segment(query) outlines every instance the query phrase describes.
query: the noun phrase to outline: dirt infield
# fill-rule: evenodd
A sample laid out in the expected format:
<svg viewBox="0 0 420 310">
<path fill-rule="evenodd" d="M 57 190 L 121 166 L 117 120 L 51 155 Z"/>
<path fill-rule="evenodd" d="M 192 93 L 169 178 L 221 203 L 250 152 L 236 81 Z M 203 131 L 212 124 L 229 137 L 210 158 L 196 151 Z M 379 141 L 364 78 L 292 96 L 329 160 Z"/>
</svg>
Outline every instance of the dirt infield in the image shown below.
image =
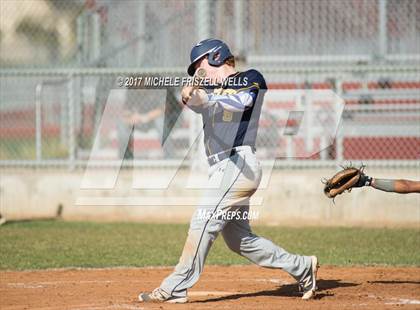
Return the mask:
<svg viewBox="0 0 420 310">
<path fill-rule="evenodd" d="M 0 272 L 0 309 L 70 309 L 74 310 L 131 309 L 135 310 L 146 309 L 233 309 L 348 309 L 352 308 L 369 309 L 407 308 L 420 309 L 420 268 L 362 267 L 339 267 L 321 266 L 318 276 L 319 291 L 315 300 L 302 301 L 292 278 L 282 271 L 265 269 L 254 266 L 206 266 L 201 279 L 189 293 L 190 303 L 181 305 L 159 304 L 143 304 L 136 301 L 136 297 L 139 292 L 154 289 L 173 268 L 96 269 L 78 269 L 12 272 Z"/>
</svg>

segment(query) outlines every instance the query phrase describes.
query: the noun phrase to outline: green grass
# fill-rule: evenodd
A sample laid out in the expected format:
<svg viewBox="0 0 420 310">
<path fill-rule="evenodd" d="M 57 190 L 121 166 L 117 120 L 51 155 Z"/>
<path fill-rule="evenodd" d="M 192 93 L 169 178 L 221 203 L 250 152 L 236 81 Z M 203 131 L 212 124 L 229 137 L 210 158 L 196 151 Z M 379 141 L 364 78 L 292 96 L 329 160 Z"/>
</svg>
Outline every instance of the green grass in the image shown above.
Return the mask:
<svg viewBox="0 0 420 310">
<path fill-rule="evenodd" d="M 90 267 L 175 265 L 182 250 L 188 227 L 187 225 L 165 224 L 107 223 L 45 221 L 7 223 L 0 227 L 0 269 L 17 270 L 68 267 Z M 355 228 L 293 228 L 256 226 L 254 232 L 265 237 L 291 252 L 308 255 L 317 254 L 323 264 L 340 265 L 420 265 L 420 229 L 377 229 Z M 229 251 L 220 236 L 215 243 L 207 260 L 207 264 L 248 264 L 247 260 Z"/>
<path fill-rule="evenodd" d="M 32 160 L 36 158 L 36 149 L 35 138 L 5 138 L 0 140 L 0 160 Z M 68 152 L 67 147 L 61 144 L 58 138 L 53 137 L 51 138 L 44 137 L 42 140 L 42 157 L 45 159 L 60 159 L 68 157 Z"/>
</svg>

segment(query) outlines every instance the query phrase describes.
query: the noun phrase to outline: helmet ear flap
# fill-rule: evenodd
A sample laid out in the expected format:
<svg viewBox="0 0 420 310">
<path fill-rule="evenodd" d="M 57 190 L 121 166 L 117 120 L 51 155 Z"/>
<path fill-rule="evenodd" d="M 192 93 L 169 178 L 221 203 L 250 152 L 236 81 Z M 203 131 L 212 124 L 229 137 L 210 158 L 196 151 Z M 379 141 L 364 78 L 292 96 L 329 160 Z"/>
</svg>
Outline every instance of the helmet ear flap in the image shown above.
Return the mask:
<svg viewBox="0 0 420 310">
<path fill-rule="evenodd" d="M 222 60 L 221 53 L 218 51 L 214 52 L 211 52 L 208 56 L 208 63 L 213 66 L 218 66 L 222 65 L 223 61 Z"/>
</svg>

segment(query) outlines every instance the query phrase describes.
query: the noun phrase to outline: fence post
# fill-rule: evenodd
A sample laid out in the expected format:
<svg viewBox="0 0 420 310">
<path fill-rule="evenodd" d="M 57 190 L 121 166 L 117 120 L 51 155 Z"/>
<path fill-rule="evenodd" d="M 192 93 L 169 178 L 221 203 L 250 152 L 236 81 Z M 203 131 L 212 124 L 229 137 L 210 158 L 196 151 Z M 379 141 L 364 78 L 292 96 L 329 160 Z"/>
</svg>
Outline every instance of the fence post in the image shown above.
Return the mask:
<svg viewBox="0 0 420 310">
<path fill-rule="evenodd" d="M 243 41 L 244 33 L 243 28 L 244 8 L 243 1 L 235 1 L 234 4 L 235 29 L 235 36 L 236 50 L 239 55 L 243 56 L 244 52 L 244 45 Z"/>
<path fill-rule="evenodd" d="M 210 4 L 210 0 L 201 0 L 195 2 L 196 8 L 195 6 L 197 37 L 198 37 L 197 41 L 209 38 L 211 36 L 210 25 L 211 21 L 209 12 L 211 11 Z M 197 114 L 193 112 L 190 117 L 190 126 L 193 126 L 190 129 L 190 141 L 195 141 L 196 143 L 191 150 L 190 154 L 196 154 L 200 157 L 205 157 L 205 152 L 204 143 L 202 137 L 196 141 L 197 134 L 196 136 L 197 130 L 202 130 L 201 118 Z M 190 168 L 193 170 L 201 169 L 201 167 L 198 163 L 198 161 L 190 158 Z M 202 158 L 204 162 L 206 160 Z"/>
<path fill-rule="evenodd" d="M 76 61 L 79 66 L 84 62 L 83 48 L 84 36 L 84 20 L 83 20 L 85 15 L 86 14 L 82 13 L 77 17 L 76 22 L 76 41 L 77 46 Z"/>
<path fill-rule="evenodd" d="M 73 73 L 70 73 L 68 82 L 67 87 L 68 85 L 68 110 L 69 120 L 68 124 L 69 140 L 68 138 L 69 143 L 68 166 L 70 170 L 74 170 L 75 166 L 76 139 L 75 138 L 75 119 L 74 96 L 74 77 Z"/>
<path fill-rule="evenodd" d="M 344 117 L 345 105 L 341 115 L 338 115 L 337 116 L 338 120 L 338 124 L 336 138 L 336 162 L 337 166 L 341 164 L 343 160 L 344 147 L 343 144 L 343 135 Z M 341 99 L 343 94 L 342 83 L 342 77 L 338 77 L 336 81 L 336 90 L 337 94 Z M 341 109 L 335 109 L 338 111 Z"/>
<path fill-rule="evenodd" d="M 39 165 L 42 159 L 42 114 L 42 104 L 41 100 L 43 84 L 41 81 L 36 87 L 35 92 L 35 133 L 36 161 Z"/>
<path fill-rule="evenodd" d="M 379 18 L 378 22 L 379 34 L 379 54 L 381 58 L 385 57 L 387 53 L 387 0 L 379 0 Z"/>
<path fill-rule="evenodd" d="M 211 14 L 209 14 L 210 10 L 210 4 L 208 0 L 201 0 L 195 2 L 196 8 L 195 7 L 196 19 L 195 18 L 197 25 L 196 23 L 197 34 L 198 40 L 201 40 L 209 38 L 211 34 L 210 31 L 210 18 Z"/>
</svg>

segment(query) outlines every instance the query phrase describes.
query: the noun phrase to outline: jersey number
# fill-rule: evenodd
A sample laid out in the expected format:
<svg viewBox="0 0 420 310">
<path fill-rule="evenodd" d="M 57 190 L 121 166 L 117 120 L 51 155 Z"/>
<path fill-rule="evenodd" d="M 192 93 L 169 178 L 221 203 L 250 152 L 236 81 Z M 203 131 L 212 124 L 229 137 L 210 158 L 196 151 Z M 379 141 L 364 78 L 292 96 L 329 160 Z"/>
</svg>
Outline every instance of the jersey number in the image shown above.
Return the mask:
<svg viewBox="0 0 420 310">
<path fill-rule="evenodd" d="M 233 118 L 233 113 L 230 111 L 224 110 L 223 113 L 223 121 L 226 122 L 231 122 Z"/>
</svg>

